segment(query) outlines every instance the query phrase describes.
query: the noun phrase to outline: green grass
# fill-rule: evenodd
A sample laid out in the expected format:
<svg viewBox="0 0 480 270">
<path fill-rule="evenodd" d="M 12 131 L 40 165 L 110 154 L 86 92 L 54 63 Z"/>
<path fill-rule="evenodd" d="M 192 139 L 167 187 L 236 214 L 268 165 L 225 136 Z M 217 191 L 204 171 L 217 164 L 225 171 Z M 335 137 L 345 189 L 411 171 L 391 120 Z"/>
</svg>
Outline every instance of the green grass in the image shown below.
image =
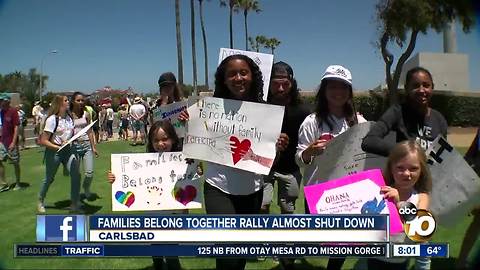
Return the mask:
<svg viewBox="0 0 480 270">
<path fill-rule="evenodd" d="M 37 259 L 33 258 L 13 258 L 13 244 L 18 243 L 35 243 L 36 209 L 37 197 L 44 174 L 43 153 L 37 148 L 21 152 L 22 182 L 30 184 L 27 189 L 19 191 L 11 191 L 0 193 L 0 205 L 3 211 L 0 221 L 0 268 L 13 269 L 151 269 L 151 258 L 80 258 L 76 259 L 60 258 Z M 101 143 L 98 148 L 101 156 L 95 161 L 95 172 L 92 190 L 101 197 L 93 202 L 88 202 L 87 208 L 88 214 L 105 214 L 112 213 L 110 197 L 111 188 L 106 179 L 106 173 L 110 167 L 110 154 L 126 152 L 144 152 L 144 146 L 133 147 L 124 142 Z M 432 269 L 453 269 L 454 259 L 458 255 L 465 230 L 472 219 L 467 216 L 464 220 L 460 220 L 456 226 L 452 228 L 439 227 L 432 242 L 445 242 L 450 243 L 450 259 L 433 259 L 432 264 Z M 69 179 L 63 175 L 60 167 L 55 181 L 51 186 L 46 198 L 47 214 L 65 214 L 69 212 L 64 208 L 69 205 L 70 183 Z M 215 269 L 215 259 L 181 258 L 181 263 L 184 269 Z M 309 258 L 305 260 L 297 260 L 298 269 L 325 269 L 328 260 L 324 258 Z M 246 269 L 281 269 L 271 258 L 263 262 L 249 261 Z M 6 162 L 7 180 L 13 183 L 13 167 Z M 304 207 L 303 193 L 297 202 L 297 213 L 303 213 Z M 357 259 L 348 259 L 342 269 L 352 269 Z M 272 205 L 271 209 L 273 213 L 280 213 L 278 206 Z M 203 213 L 203 210 L 196 210 L 191 213 Z M 463 153 L 467 149 L 458 149 Z"/>
</svg>

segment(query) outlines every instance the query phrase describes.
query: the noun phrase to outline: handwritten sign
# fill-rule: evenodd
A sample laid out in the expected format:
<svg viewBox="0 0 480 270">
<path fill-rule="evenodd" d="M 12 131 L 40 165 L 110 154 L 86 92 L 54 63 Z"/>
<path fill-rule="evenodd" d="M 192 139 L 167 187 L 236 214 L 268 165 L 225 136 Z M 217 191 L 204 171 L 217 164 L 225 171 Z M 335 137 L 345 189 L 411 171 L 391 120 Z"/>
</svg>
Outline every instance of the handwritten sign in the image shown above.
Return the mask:
<svg viewBox="0 0 480 270">
<path fill-rule="evenodd" d="M 380 187 L 385 185 L 381 170 L 378 169 L 361 172 L 319 184 L 304 187 L 305 196 L 308 204 L 309 209 L 312 214 L 390 214 L 390 233 L 398 233 L 403 231 L 403 227 L 396 207 L 393 201 L 385 200 L 380 192 Z"/>
<path fill-rule="evenodd" d="M 198 161 L 187 162 L 181 152 L 166 152 L 162 153 L 111 154 L 111 167 L 112 173 L 116 176 L 116 180 L 112 185 L 112 211 L 160 210 L 202 208 L 202 194 L 200 188 L 201 184 L 200 177 L 197 172 L 198 165 Z"/>
<path fill-rule="evenodd" d="M 276 153 L 275 144 L 280 134 L 284 111 L 284 107 L 264 104 L 208 97 L 199 100 L 187 109 L 190 116 L 184 141 L 183 152 L 187 157 L 216 163 L 244 170 L 266 175 L 270 172 Z"/>
<path fill-rule="evenodd" d="M 264 95 L 263 98 L 266 102 L 269 91 L 269 86 L 273 61 L 273 54 L 267 54 L 249 51 L 238 50 L 238 49 L 221 48 L 220 51 L 218 65 L 227 57 L 231 55 L 239 54 L 247 56 L 253 60 L 259 67 L 262 73 L 263 77 L 264 86 L 263 87 L 263 91 Z"/>
<path fill-rule="evenodd" d="M 306 185 L 310 185 L 323 182 L 330 179 L 336 179 L 351 174 L 370 169 L 383 169 L 386 163 L 386 158 L 375 154 L 367 153 L 361 149 L 361 144 L 363 139 L 369 131 L 374 122 L 366 122 L 350 127 L 348 130 L 331 140 L 322 155 L 317 156 L 314 160 L 311 166 L 306 167 L 305 175 L 314 175 Z"/>
<path fill-rule="evenodd" d="M 480 180 L 478 176 L 459 153 L 442 137 L 438 136 L 427 151 L 428 162 L 432 177 L 432 196 L 430 209 L 436 218 L 441 220 L 442 224 L 449 225 L 455 225 L 457 220 L 461 219 L 476 205 L 480 203 Z"/>
<path fill-rule="evenodd" d="M 172 124 L 176 132 L 178 137 L 181 138 L 185 136 L 185 126 L 183 122 L 178 121 L 178 117 L 181 112 L 187 109 L 187 101 L 180 101 L 158 107 L 153 110 L 153 121 L 165 120 L 169 120 Z"/>
</svg>

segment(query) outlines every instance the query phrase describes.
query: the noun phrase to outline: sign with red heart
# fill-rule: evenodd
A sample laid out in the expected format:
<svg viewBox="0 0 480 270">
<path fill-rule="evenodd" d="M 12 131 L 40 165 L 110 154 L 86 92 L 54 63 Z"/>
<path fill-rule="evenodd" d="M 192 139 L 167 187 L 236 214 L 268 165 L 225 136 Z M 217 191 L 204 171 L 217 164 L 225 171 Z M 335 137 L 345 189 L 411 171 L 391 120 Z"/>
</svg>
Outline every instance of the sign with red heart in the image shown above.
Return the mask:
<svg viewBox="0 0 480 270">
<path fill-rule="evenodd" d="M 162 153 L 140 153 L 112 154 L 111 158 L 112 166 L 112 172 L 115 176 L 115 181 L 112 185 L 112 211 L 139 211 L 194 209 L 202 207 L 203 193 L 199 191 L 201 184 L 201 177 L 204 171 L 199 168 L 200 164 L 198 160 L 196 161 L 187 160 L 181 152 L 166 152 Z"/>
<path fill-rule="evenodd" d="M 208 97 L 198 99 L 190 98 L 188 112 L 190 117 L 188 121 L 186 134 L 184 139 L 183 152 L 188 158 L 203 160 L 263 175 L 268 175 L 276 155 L 276 143 L 280 135 L 284 112 L 284 107 L 274 105 Z"/>
</svg>

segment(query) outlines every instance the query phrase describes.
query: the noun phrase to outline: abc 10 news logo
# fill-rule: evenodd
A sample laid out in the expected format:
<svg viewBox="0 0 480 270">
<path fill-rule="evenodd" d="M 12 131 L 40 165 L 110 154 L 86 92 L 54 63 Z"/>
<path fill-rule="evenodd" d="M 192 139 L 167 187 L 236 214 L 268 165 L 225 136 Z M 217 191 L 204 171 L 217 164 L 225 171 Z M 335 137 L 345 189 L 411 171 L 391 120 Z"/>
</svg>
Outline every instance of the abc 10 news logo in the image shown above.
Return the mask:
<svg viewBox="0 0 480 270">
<path fill-rule="evenodd" d="M 403 202 L 399 210 L 400 217 L 401 217 L 404 224 L 404 230 L 407 237 L 413 241 L 418 242 L 425 242 L 429 241 L 432 237 L 436 229 L 436 223 L 435 219 L 432 214 L 428 211 L 423 209 L 417 209 L 413 203 L 409 202 Z"/>
</svg>

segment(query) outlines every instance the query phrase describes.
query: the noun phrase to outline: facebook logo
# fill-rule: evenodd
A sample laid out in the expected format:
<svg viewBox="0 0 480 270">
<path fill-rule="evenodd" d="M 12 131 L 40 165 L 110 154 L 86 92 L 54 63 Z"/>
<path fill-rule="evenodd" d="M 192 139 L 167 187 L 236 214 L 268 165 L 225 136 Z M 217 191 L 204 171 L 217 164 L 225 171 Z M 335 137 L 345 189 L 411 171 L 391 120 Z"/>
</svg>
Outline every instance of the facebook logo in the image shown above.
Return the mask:
<svg viewBox="0 0 480 270">
<path fill-rule="evenodd" d="M 37 242 L 71 242 L 86 241 L 85 234 L 85 216 L 75 215 L 68 216 L 52 215 L 38 215 L 37 218 L 37 231 L 36 229 Z"/>
</svg>

